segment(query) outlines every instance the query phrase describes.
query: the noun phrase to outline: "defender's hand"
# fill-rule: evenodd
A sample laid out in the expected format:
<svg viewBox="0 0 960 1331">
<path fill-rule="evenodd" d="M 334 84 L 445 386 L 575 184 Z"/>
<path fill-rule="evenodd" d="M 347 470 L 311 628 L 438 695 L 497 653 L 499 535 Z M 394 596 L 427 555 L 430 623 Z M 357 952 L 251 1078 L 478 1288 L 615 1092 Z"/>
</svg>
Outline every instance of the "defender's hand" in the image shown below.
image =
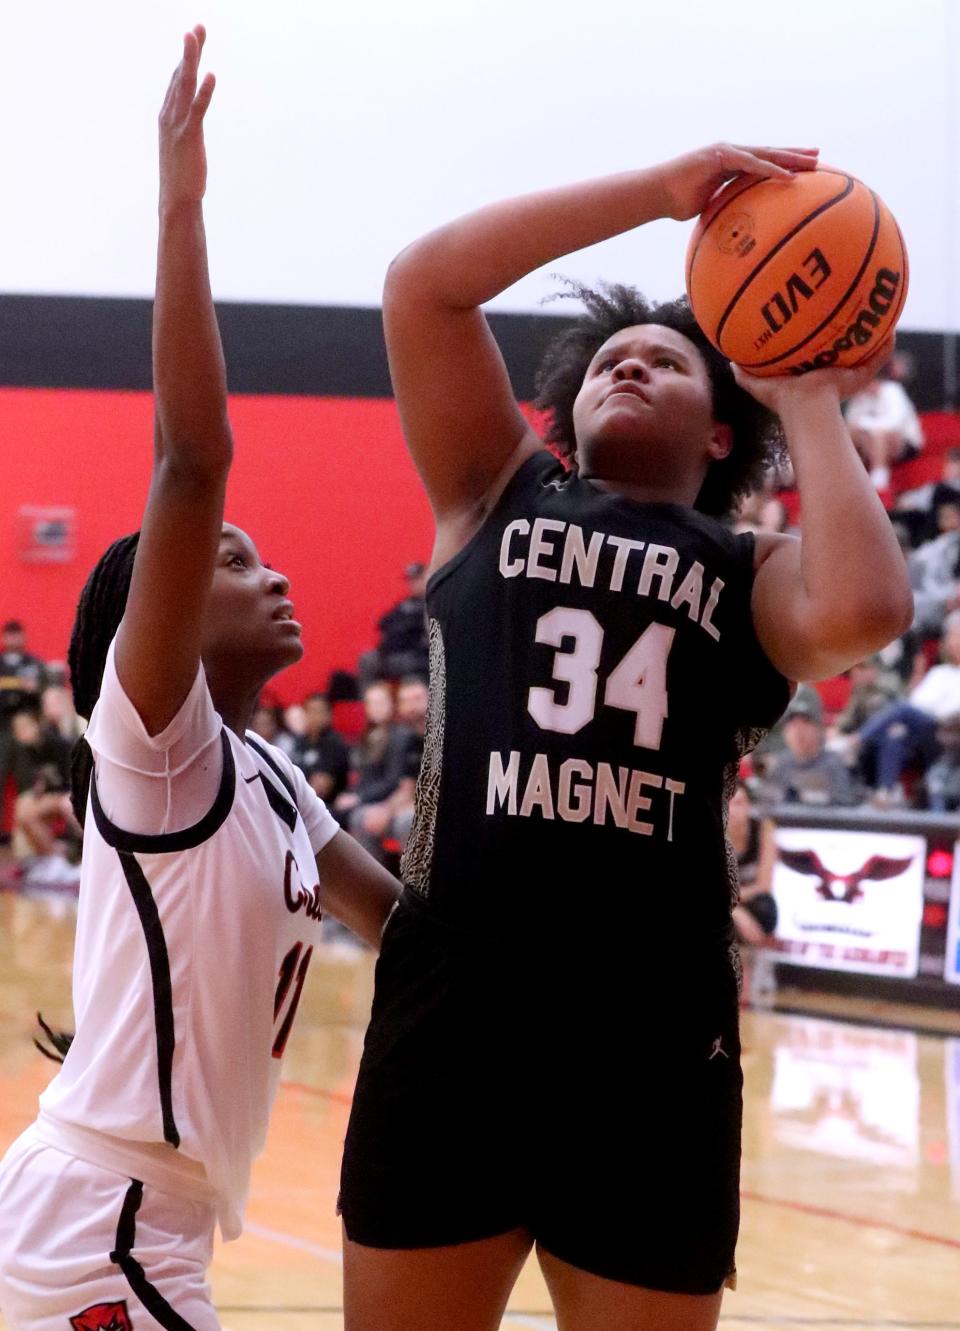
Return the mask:
<svg viewBox="0 0 960 1331">
<path fill-rule="evenodd" d="M 204 27 L 198 24 L 184 39 L 182 59 L 173 74 L 159 117 L 160 163 L 160 210 L 201 202 L 205 191 L 207 168 L 203 134 L 203 120 L 213 94 L 215 83 L 214 74 L 207 73 L 198 89 L 197 80 L 200 58 L 206 35 Z"/>
<path fill-rule="evenodd" d="M 727 181 L 740 174 L 764 178 L 790 179 L 794 172 L 816 169 L 819 149 L 754 147 L 719 143 L 682 156 L 654 169 L 663 175 L 664 207 L 663 216 L 682 221 L 695 217 L 704 209 L 712 196 Z"/>
</svg>

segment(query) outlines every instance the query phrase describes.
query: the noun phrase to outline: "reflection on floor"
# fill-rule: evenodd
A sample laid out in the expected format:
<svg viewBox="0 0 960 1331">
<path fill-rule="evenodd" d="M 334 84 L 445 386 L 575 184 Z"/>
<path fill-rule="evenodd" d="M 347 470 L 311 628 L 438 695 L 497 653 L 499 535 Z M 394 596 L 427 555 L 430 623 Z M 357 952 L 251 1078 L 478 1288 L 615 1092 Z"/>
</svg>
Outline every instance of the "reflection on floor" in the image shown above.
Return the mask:
<svg viewBox="0 0 960 1331">
<path fill-rule="evenodd" d="M 772 1011 L 744 1014 L 746 1084 L 740 1289 L 725 1300 L 723 1331 L 763 1328 L 960 1328 L 960 1030 L 940 1036 Z M 226 1331 L 342 1331 L 338 1225 L 334 1212 L 339 1156 L 372 988 L 371 956 L 330 948 L 313 965 L 290 1043 L 267 1151 L 256 1167 L 247 1230 L 239 1242 L 219 1246 L 212 1271 L 215 1293 Z M 32 1048 L 34 1012 L 69 1026 L 73 907 L 62 897 L 0 895 L 0 1145 L 5 1146 L 33 1117 L 37 1096 L 55 1069 Z M 554 1328 L 547 1294 L 533 1262 L 518 1282 L 502 1331 Z M 895 1022 L 897 1010 L 886 1010 L 876 1019 Z"/>
</svg>

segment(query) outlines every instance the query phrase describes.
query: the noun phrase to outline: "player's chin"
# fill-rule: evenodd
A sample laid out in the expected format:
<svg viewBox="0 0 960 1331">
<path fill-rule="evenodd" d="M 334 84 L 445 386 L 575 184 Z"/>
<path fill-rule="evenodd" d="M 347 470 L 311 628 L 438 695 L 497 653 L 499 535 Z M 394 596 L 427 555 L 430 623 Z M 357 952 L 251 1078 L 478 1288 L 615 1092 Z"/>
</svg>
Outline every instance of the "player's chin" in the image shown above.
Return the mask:
<svg viewBox="0 0 960 1331">
<path fill-rule="evenodd" d="M 291 621 L 285 621 L 280 630 L 271 632 L 269 642 L 262 645 L 262 649 L 269 658 L 274 672 L 285 668 L 300 661 L 304 657 L 305 650 L 299 625 Z"/>
<path fill-rule="evenodd" d="M 303 642 L 299 635 L 295 637 L 291 636 L 290 641 L 283 645 L 284 663 L 285 666 L 297 663 L 303 658 L 305 651 Z"/>
<path fill-rule="evenodd" d="M 664 427 L 655 413 L 637 399 L 626 398 L 627 410 L 614 409 L 608 412 L 598 422 L 593 437 L 594 449 L 601 452 L 614 450 L 621 454 L 626 450 L 636 450 L 648 447 L 664 432 Z M 632 402 L 637 402 L 637 409 L 633 408 Z"/>
</svg>

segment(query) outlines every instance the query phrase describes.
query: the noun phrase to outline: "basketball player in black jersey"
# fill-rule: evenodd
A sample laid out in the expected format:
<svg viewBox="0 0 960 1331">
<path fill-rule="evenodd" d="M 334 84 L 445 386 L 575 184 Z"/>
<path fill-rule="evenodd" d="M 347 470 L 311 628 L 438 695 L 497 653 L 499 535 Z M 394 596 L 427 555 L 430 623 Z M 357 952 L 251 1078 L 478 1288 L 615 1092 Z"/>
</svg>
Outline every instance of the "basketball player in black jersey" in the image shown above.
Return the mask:
<svg viewBox="0 0 960 1331">
<path fill-rule="evenodd" d="M 498 204 L 445 226 L 404 250 L 387 275 L 384 311 L 393 380 L 407 438 L 437 518 L 428 600 L 432 695 L 416 818 L 404 861 L 405 894 L 388 924 L 343 1163 L 347 1331 L 493 1331 L 529 1250 L 535 1244 L 562 1331 L 705 1331 L 716 1326 L 724 1284 L 733 1284 L 741 1114 L 736 965 L 730 914 L 736 879 L 724 833 L 725 805 L 740 756 L 785 707 L 793 681 L 830 676 L 866 656 L 909 626 L 912 602 L 899 546 L 843 424 L 839 402 L 873 371 L 822 371 L 799 378 L 752 380 L 714 354 L 682 302 L 653 308 L 627 287 L 584 293 L 588 314 L 547 358 L 543 398 L 565 466 L 546 449 L 519 409 L 480 305 L 541 265 L 657 218 L 692 219 L 723 182 L 741 172 L 777 177 L 816 166 L 816 151 L 714 146 L 657 167 Z M 774 413 L 782 424 L 803 501 L 803 538 L 734 536 L 719 520 L 760 466 Z M 665 947 L 683 917 L 684 949 Z"/>
</svg>

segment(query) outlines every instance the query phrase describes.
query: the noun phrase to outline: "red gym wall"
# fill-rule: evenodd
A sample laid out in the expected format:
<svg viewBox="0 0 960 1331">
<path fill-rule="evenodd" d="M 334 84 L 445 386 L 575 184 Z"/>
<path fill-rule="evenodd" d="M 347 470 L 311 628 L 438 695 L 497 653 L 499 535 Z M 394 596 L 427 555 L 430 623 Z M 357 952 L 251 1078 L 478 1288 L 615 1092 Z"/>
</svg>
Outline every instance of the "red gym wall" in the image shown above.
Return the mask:
<svg viewBox="0 0 960 1331">
<path fill-rule="evenodd" d="M 332 668 L 354 669 L 358 654 L 375 643 L 378 616 L 404 595 L 403 567 L 411 561 L 429 559 L 432 533 L 431 513 L 405 449 L 392 400 L 245 396 L 230 401 L 236 448 L 225 516 L 251 534 L 264 558 L 288 575 L 298 616 L 304 624 L 305 659 L 276 679 L 273 691 L 286 703 L 325 685 Z M 89 569 L 112 539 L 138 527 L 149 480 L 152 445 L 152 399 L 149 393 L 23 389 L 0 389 L 0 448 L 3 460 L 0 493 L 0 619 L 21 618 L 27 627 L 29 646 L 44 659 L 64 659 L 77 598 Z M 69 565 L 22 563 L 17 545 L 17 514 L 21 505 L 68 506 L 76 510 L 77 556 Z"/>
</svg>

